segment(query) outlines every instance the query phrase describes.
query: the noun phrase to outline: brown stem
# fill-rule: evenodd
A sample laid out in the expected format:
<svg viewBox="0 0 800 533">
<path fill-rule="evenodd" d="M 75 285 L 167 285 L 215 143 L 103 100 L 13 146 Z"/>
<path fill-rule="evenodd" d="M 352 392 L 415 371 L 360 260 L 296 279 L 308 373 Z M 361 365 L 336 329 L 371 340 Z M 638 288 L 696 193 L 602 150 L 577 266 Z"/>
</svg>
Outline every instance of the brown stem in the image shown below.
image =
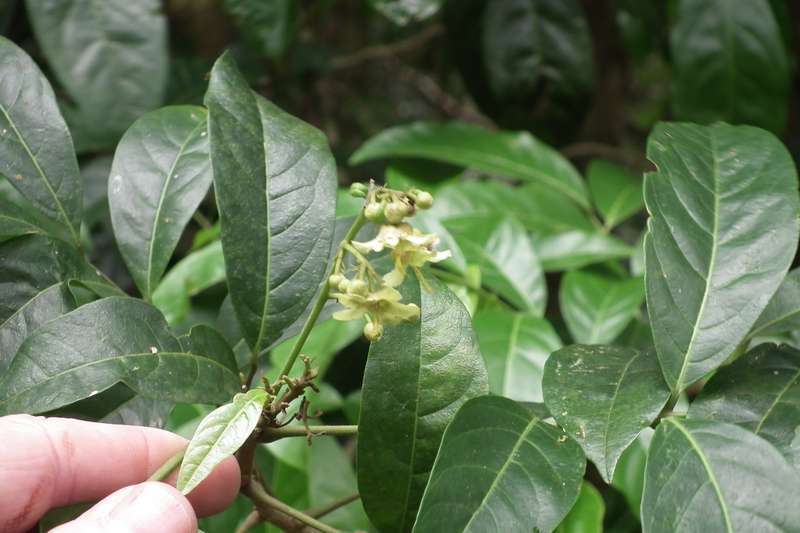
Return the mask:
<svg viewBox="0 0 800 533">
<path fill-rule="evenodd" d="M 360 495 L 357 491 L 356 493 L 340 498 L 326 505 L 306 510 L 306 514 L 315 518 L 320 518 L 360 498 Z"/>
<path fill-rule="evenodd" d="M 269 494 L 261 483 L 256 480 L 252 480 L 242 488 L 242 492 L 253 502 L 261 518 L 277 526 L 286 531 L 298 531 L 304 533 L 318 531 L 325 533 L 339 533 L 337 530 L 300 511 L 293 508 Z"/>
</svg>

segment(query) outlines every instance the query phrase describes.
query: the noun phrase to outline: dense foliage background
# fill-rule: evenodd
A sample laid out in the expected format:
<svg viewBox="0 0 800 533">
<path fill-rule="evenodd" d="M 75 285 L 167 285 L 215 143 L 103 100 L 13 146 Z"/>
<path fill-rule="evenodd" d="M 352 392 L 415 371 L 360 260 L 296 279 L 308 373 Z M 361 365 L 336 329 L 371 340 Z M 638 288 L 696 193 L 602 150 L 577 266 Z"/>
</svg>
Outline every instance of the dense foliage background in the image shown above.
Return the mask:
<svg viewBox="0 0 800 533">
<path fill-rule="evenodd" d="M 435 193 L 435 206 L 414 220 L 425 230 L 437 233 L 454 256 L 435 270 L 468 308 L 488 370 L 490 391 L 520 401 L 542 403 L 544 363 L 551 351 L 574 343 L 653 348 L 646 312 L 642 242 L 647 217 L 642 192 L 642 172 L 655 169 L 644 155 L 648 137 L 659 121 L 748 124 L 774 132 L 795 154 L 800 140 L 797 70 L 800 10 L 796 3 L 780 0 L 451 0 L 105 0 L 0 0 L 0 31 L 31 55 L 53 85 L 75 143 L 84 184 L 83 244 L 97 267 L 131 295 L 146 293 L 179 334 L 198 322 L 218 327 L 233 345 L 241 338 L 227 295 L 216 202 L 209 192 L 183 232 L 162 280 L 133 280 L 114 235 L 106 191 L 115 149 L 126 130 L 146 112 L 171 104 L 202 105 L 213 61 L 228 48 L 251 87 L 287 112 L 319 128 L 326 135 L 337 163 L 339 186 L 337 217 L 355 216 L 362 204 L 346 192 L 350 183 L 372 179 L 401 188 L 416 186 Z M 307 448 L 303 439 L 278 441 L 258 457 L 274 493 L 297 508 L 314 508 L 356 491 L 354 439 L 326 437 Z M 558 531 L 637 531 L 646 452 L 652 432 L 647 429 L 621 457 L 613 477 L 589 464 L 580 499 Z M 368 343 L 361 338 L 362 324 L 327 320 L 313 332 L 304 351 L 313 355 L 324 382 L 312 405 L 327 423 L 356 423 Z M 104 400 L 64 407 L 58 414 L 163 426 L 189 436 L 210 406 L 153 402 L 131 405 L 123 387 L 104 393 Z M 792 318 L 799 310 L 792 309 L 780 327 L 763 315 L 740 349 L 767 337 L 800 347 Z M 332 525 L 348 530 L 373 528 L 358 500 L 327 517 Z M 243 498 L 230 511 L 203 522 L 206 532 L 232 532 L 250 509 Z M 276 374 L 292 345 L 281 338 L 263 358 L 261 371 Z M 533 157 L 559 178 L 548 183 L 528 163 Z M 11 187 L 0 183 L 0 200 L 12 197 Z M 671 131 L 657 129 L 652 138 L 665 141 Z"/>
</svg>

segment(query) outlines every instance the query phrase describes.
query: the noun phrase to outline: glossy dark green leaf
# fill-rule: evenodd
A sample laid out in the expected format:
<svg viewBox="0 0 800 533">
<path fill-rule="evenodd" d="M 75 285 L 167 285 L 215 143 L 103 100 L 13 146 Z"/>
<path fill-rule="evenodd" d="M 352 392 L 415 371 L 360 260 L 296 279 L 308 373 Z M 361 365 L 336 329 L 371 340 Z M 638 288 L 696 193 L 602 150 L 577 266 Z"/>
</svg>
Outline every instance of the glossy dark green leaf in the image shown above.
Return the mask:
<svg viewBox="0 0 800 533">
<path fill-rule="evenodd" d="M 602 214 L 606 228 L 610 229 L 639 211 L 644 207 L 642 180 L 641 175 L 635 176 L 620 166 L 604 160 L 592 160 L 587 169 L 587 179 L 590 193 L 593 201 L 598 210 Z"/>
<path fill-rule="evenodd" d="M 589 271 L 576 270 L 568 273 L 562 278 L 559 295 L 560 307 L 567 326 L 574 340 L 582 344 L 608 344 L 615 340 L 636 315 L 644 299 L 644 285 L 641 277 L 621 279 Z"/>
<path fill-rule="evenodd" d="M 56 104 L 52 88 L 32 59 L 12 42 L 0 36 L 0 117 L 0 175 L 5 176 L 16 189 L 49 218 L 57 221 L 64 226 L 75 243 L 79 242 L 79 233 L 82 204 L 82 185 L 70 134 Z"/>
<path fill-rule="evenodd" d="M 296 32 L 297 7 L 294 0 L 277 0 L 266 2 L 259 0 L 224 0 L 223 6 L 234 21 L 246 43 L 259 54 L 274 59 L 279 59 L 285 52 Z"/>
<path fill-rule="evenodd" d="M 236 395 L 232 401 L 214 410 L 201 421 L 187 448 L 180 467 L 176 486 L 183 494 L 188 494 L 214 470 L 222 461 L 236 452 L 252 433 L 258 423 L 264 404 L 268 401 L 269 397 L 265 390 L 256 388 Z"/>
<path fill-rule="evenodd" d="M 170 324 L 178 323 L 185 319 L 190 309 L 190 298 L 208 288 L 225 281 L 226 277 L 225 265 L 221 241 L 216 241 L 187 255 L 174 265 L 164 277 L 152 295 L 152 302 L 164 315 Z"/>
<path fill-rule="evenodd" d="M 49 235 L 71 243 L 69 233 L 64 225 L 60 225 L 55 221 L 46 217 L 36 208 L 6 182 L 2 182 L 1 185 L 7 185 L 4 190 L 0 190 L 0 242 L 24 235 L 38 234 Z"/>
<path fill-rule="evenodd" d="M 782 143 L 771 134 L 753 127 L 718 124 L 709 127 L 663 122 L 655 128 L 648 141 L 648 157 L 659 170 L 645 176 L 645 200 L 651 216 L 645 241 L 646 287 L 648 308 L 655 344 L 664 375 L 673 391 L 680 391 L 721 364 L 745 337 L 784 278 L 794 256 L 798 238 L 798 181 L 792 158 Z"/>
<path fill-rule="evenodd" d="M 45 416 L 66 417 L 108 423 L 157 427 L 163 427 L 174 405 L 172 402 L 148 398 L 138 395 L 133 389 L 122 383 L 118 383 L 108 389 L 69 405 L 44 413 Z"/>
<path fill-rule="evenodd" d="M 800 351 L 790 347 L 764 344 L 755 348 L 715 374 L 692 404 L 689 411 L 689 418 L 707 419 L 737 424 L 768 440 L 780 451 L 787 454 L 795 435 L 795 430 L 800 424 Z"/>
<path fill-rule="evenodd" d="M 641 502 L 645 476 L 645 469 L 649 447 L 654 431 L 650 428 L 645 428 L 638 437 L 623 453 L 619 459 L 614 474 L 612 485 L 623 494 L 630 510 L 638 519 L 640 515 Z"/>
<path fill-rule="evenodd" d="M 569 197 L 581 206 L 588 207 L 587 191 L 582 179 L 570 162 L 553 149 L 527 133 L 495 132 L 462 123 L 441 124 L 420 122 L 387 130 L 367 141 L 351 158 L 351 164 L 357 164 L 374 159 L 394 157 L 420 157 L 468 167 L 488 173 L 542 184 Z"/>
<path fill-rule="evenodd" d="M 209 112 L 209 130 L 216 197 L 220 209 L 222 242 L 232 302 L 247 341 L 256 351 L 272 343 L 305 309 L 325 274 L 333 234 L 336 185 L 336 166 L 325 139 L 321 132 L 284 112 L 251 91 L 229 55 L 225 54 L 215 63 L 205 99 Z"/>
<path fill-rule="evenodd" d="M 605 504 L 602 496 L 598 490 L 592 485 L 585 481 L 581 487 L 579 496 L 575 504 L 556 530 L 557 533 L 603 533 L 603 521 L 605 513 Z"/>
<path fill-rule="evenodd" d="M 460 301 L 441 283 L 429 275 L 427 279 L 433 290 L 429 292 L 421 289 L 416 279 L 409 276 L 399 289 L 405 302 L 420 305 L 421 317 L 418 322 L 386 327 L 383 337 L 371 346 L 363 381 L 357 457 L 359 490 L 366 511 L 372 522 L 382 531 L 397 532 L 410 530 L 444 431 L 460 405 L 468 399 L 488 392 L 487 374 L 470 322 L 470 317 Z"/>
<path fill-rule="evenodd" d="M 522 226 L 511 217 L 481 217 L 450 218 L 444 222 L 445 227 L 449 230 L 468 263 L 479 267 L 481 271 L 481 283 L 519 309 L 537 315 L 543 314 L 546 304 L 547 295 L 545 280 L 536 253 L 529 237 Z"/>
<path fill-rule="evenodd" d="M 692 421 L 671 417 L 661 422 L 650 445 L 642 504 L 642 528 L 645 533 L 671 532 L 748 531 L 795 531 L 800 523 L 800 508 L 797 504 L 797 496 L 800 492 L 800 475 L 767 441 L 735 425 L 708 421 Z"/>
<path fill-rule="evenodd" d="M 74 104 L 65 104 L 65 112 L 76 130 L 76 144 L 83 149 L 113 146 L 114 142 L 141 114 L 161 106 L 168 69 L 166 19 L 159 0 L 142 0 L 135 2 L 109 0 L 99 3 L 88 0 L 28 0 L 26 4 L 36 38 L 56 76 Z"/>
<path fill-rule="evenodd" d="M 768 304 L 752 328 L 748 336 L 750 338 L 778 333 L 789 332 L 800 329 L 800 269 L 794 269 L 788 273 Z"/>
<path fill-rule="evenodd" d="M 178 339 L 182 347 L 185 352 L 207 357 L 217 362 L 235 374 L 238 370 L 235 356 L 231 347 L 223 336 L 214 328 L 204 324 L 200 324 L 191 328 L 188 334 Z"/>
<path fill-rule="evenodd" d="M 483 310 L 474 315 L 473 323 L 483 357 L 488 370 L 490 391 L 494 394 L 525 402 L 539 402 L 543 400 L 541 383 L 545 362 L 552 352 L 562 347 L 562 342 L 548 321 L 543 318 L 500 310 Z"/>
<path fill-rule="evenodd" d="M 424 20 L 434 15 L 440 8 L 445 0 L 368 0 L 371 6 L 396 24 L 402 26 L 412 22 L 416 22 Z"/>
<path fill-rule="evenodd" d="M 139 300 L 117 297 L 110 297 L 86 305 L 41 326 L 23 342 L 0 383 L 0 413 L 28 412 L 35 413 L 51 410 L 99 393 L 120 382 L 148 398 L 190 403 L 223 403 L 239 389 L 239 377 L 215 355 L 185 353 L 170 332 L 161 314 L 153 307 Z"/>
<path fill-rule="evenodd" d="M 212 178 L 206 127 L 206 111 L 198 106 L 171 106 L 146 114 L 135 122 L 122 138 L 116 150 L 108 184 L 108 201 L 117 245 L 136 284 L 145 299 L 150 299 L 162 276 L 185 227 L 209 189 Z"/>
<path fill-rule="evenodd" d="M 506 398 L 486 396 L 470 400 L 461 407 L 446 431 L 417 516 L 413 532 L 476 532 L 495 531 L 528 533 L 533 530 L 552 531 L 568 513 L 578 497 L 585 467 L 585 460 L 579 446 L 556 428 L 538 419 L 522 406 Z"/>
<path fill-rule="evenodd" d="M 552 353 L 545 366 L 543 388 L 545 403 L 556 420 L 582 447 L 588 458 L 594 462 L 604 480 L 610 483 L 619 457 L 644 428 L 650 425 L 660 412 L 670 396 L 670 392 L 661 374 L 655 354 L 627 348 L 595 345 L 573 345 Z"/>
<path fill-rule="evenodd" d="M 767 0 L 754 0 L 742 3 L 725 0 L 681 0 L 678 4 L 677 22 L 670 35 L 673 69 L 673 110 L 678 119 L 706 123 L 718 120 L 756 125 L 780 133 L 786 122 L 790 82 L 790 62 L 777 24 Z"/>
</svg>

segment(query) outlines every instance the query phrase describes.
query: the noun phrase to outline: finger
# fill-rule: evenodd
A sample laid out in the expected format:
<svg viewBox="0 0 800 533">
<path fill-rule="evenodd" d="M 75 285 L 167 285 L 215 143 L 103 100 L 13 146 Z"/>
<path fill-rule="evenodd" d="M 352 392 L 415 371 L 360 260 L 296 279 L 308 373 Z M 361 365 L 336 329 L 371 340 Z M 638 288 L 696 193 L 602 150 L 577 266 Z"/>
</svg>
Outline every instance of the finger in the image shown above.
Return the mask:
<svg viewBox="0 0 800 533">
<path fill-rule="evenodd" d="M 157 482 L 147 482 L 142 484 L 126 487 L 118 490 L 101 501 L 75 520 L 54 529 L 51 533 L 96 533 L 112 531 L 116 533 L 149 533 L 155 531 L 162 531 L 166 533 L 195 533 L 197 529 L 197 520 L 191 505 L 176 489 L 166 484 Z"/>
<path fill-rule="evenodd" d="M 146 480 L 163 462 L 186 445 L 185 439 L 163 430 L 142 427 L 102 424 L 65 419 L 14 415 L 0 418 L 0 432 L 4 441 L 0 453 L 0 531 L 19 531 L 31 527 L 49 508 L 77 502 L 98 500 L 117 489 Z M 238 491 L 240 476 L 236 460 L 230 459 L 216 470 L 195 492 L 189 500 L 196 504 L 197 513 L 202 516 L 218 512 L 230 504 Z"/>
</svg>

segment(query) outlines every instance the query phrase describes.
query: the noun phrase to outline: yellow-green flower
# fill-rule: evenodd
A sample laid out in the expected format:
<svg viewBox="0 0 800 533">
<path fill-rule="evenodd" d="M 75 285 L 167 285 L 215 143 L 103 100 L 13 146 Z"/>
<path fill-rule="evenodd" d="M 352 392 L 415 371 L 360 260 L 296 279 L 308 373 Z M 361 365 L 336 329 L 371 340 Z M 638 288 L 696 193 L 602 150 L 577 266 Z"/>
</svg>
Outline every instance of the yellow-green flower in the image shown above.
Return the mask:
<svg viewBox="0 0 800 533">
<path fill-rule="evenodd" d="M 399 303 L 403 297 L 397 290 L 389 287 L 385 287 L 365 295 L 337 293 L 332 294 L 345 309 L 338 311 L 332 315 L 334 319 L 344 321 L 354 320 L 365 316 L 369 324 L 373 324 L 371 331 L 377 332 L 382 331 L 382 324 L 396 324 L 408 321 L 413 321 L 419 318 L 420 310 L 416 304 L 405 304 Z"/>
<path fill-rule="evenodd" d="M 379 252 L 386 248 L 391 249 L 394 262 L 394 269 L 384 276 L 384 282 L 390 287 L 395 287 L 401 284 L 405 278 L 407 268 L 410 267 L 414 269 L 421 281 L 422 279 L 419 269 L 427 262 L 435 263 L 451 257 L 450 251 L 436 251 L 435 247 L 440 239 L 434 234 L 425 234 L 407 224 L 385 225 L 381 227 L 377 236 L 369 242 L 353 242 L 353 246 L 361 253 Z"/>
</svg>

